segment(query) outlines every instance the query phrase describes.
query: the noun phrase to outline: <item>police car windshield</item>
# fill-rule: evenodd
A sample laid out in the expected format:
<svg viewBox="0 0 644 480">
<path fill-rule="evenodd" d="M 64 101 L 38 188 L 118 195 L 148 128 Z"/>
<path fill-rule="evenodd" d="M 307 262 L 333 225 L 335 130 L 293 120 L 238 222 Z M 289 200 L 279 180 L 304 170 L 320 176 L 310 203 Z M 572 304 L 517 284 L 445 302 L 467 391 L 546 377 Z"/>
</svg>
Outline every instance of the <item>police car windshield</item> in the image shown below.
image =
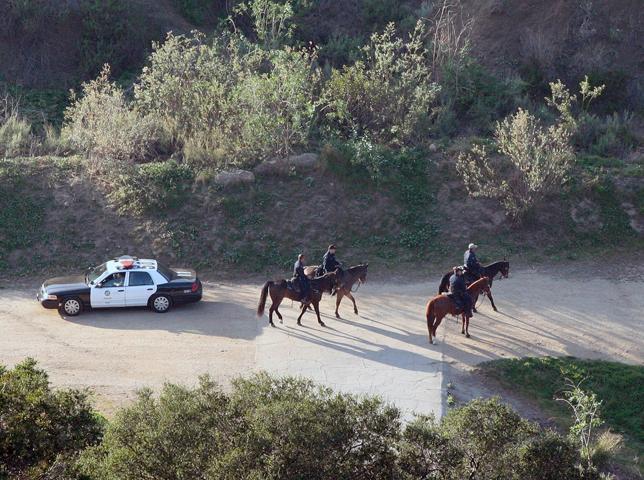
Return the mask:
<svg viewBox="0 0 644 480">
<path fill-rule="evenodd" d="M 177 278 L 177 273 L 172 270 L 164 265 L 157 263 L 157 271 L 166 278 L 166 280 L 170 281 L 176 278 Z"/>
<path fill-rule="evenodd" d="M 86 283 L 88 284 L 94 281 L 106 271 L 106 265 L 105 263 L 98 266 L 92 268 L 86 275 Z"/>
</svg>

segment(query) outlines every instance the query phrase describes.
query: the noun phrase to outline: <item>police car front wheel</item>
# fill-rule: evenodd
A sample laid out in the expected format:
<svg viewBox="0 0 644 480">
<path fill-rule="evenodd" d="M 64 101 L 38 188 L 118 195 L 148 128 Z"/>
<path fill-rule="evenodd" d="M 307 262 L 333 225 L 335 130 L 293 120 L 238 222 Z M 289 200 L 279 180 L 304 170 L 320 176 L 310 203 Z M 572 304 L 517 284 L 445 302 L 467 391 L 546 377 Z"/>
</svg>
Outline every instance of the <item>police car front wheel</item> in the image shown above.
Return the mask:
<svg viewBox="0 0 644 480">
<path fill-rule="evenodd" d="M 165 313 L 170 309 L 171 305 L 171 300 L 169 296 L 163 295 L 156 295 L 150 299 L 150 306 L 155 312 L 160 313 Z"/>
<path fill-rule="evenodd" d="M 62 314 L 69 316 L 76 316 L 80 314 L 82 310 L 82 305 L 80 299 L 74 297 L 69 298 L 65 298 L 61 304 L 59 309 Z"/>
</svg>

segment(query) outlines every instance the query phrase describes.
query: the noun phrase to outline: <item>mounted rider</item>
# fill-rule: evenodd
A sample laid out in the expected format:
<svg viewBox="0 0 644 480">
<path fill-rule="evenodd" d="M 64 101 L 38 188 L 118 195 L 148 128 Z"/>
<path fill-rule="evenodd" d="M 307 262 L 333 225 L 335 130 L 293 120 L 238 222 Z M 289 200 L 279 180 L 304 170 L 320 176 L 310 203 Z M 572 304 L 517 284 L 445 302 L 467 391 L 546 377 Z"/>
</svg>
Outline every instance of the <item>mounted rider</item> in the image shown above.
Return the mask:
<svg viewBox="0 0 644 480">
<path fill-rule="evenodd" d="M 294 280 L 298 282 L 299 287 L 300 291 L 300 298 L 303 304 L 310 303 L 310 282 L 308 278 L 305 273 L 305 263 L 304 265 L 305 258 L 304 254 L 300 253 L 297 260 L 294 265 Z"/>
<path fill-rule="evenodd" d="M 464 254 L 464 266 L 466 270 L 469 277 L 471 277 L 472 281 L 479 279 L 483 274 L 482 267 L 476 255 L 476 251 L 478 247 L 475 243 L 470 243 L 467 249 Z"/>
<path fill-rule="evenodd" d="M 325 254 L 324 254 L 320 268 L 320 275 L 340 270 L 339 275 L 339 279 L 343 279 L 342 272 L 341 263 L 337 260 L 335 255 L 336 251 L 336 246 L 334 244 L 329 245 Z M 342 283 L 339 283 L 333 291 L 338 290 L 342 288 Z"/>
<path fill-rule="evenodd" d="M 472 318 L 472 299 L 466 288 L 465 280 L 463 276 L 463 267 L 453 267 L 453 274 L 450 278 L 449 282 L 450 286 L 449 291 L 450 295 L 458 307 L 463 309 L 467 318 Z"/>
</svg>

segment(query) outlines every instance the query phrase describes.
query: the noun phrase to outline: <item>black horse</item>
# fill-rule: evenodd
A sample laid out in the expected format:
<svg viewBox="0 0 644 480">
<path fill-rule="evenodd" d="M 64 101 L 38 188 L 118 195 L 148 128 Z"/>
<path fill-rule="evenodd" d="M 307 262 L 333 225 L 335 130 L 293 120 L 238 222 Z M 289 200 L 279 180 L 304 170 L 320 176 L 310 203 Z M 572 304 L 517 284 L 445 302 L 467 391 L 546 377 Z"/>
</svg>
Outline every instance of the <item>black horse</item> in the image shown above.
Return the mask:
<svg viewBox="0 0 644 480">
<path fill-rule="evenodd" d="M 509 261 L 503 260 L 482 267 L 482 276 L 488 277 L 489 281 L 489 287 L 492 287 L 494 278 L 499 274 L 504 278 L 508 278 L 510 266 Z M 449 280 L 453 272 L 448 272 L 443 276 L 439 286 L 439 295 L 449 291 Z M 491 293 L 488 296 L 494 311 L 498 311 L 494 303 Z M 468 276 L 466 276 L 466 283 L 468 286 L 472 283 L 472 279 Z M 475 307 L 473 311 L 476 311 Z"/>
</svg>

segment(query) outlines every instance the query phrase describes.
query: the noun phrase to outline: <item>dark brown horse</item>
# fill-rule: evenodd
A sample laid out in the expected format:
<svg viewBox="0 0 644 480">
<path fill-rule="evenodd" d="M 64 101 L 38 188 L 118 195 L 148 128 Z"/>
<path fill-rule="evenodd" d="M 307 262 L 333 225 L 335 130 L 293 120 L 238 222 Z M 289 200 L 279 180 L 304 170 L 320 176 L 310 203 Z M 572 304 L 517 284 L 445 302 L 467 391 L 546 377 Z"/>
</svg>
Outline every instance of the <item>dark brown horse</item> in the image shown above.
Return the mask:
<svg viewBox="0 0 644 480">
<path fill-rule="evenodd" d="M 346 296 L 353 302 L 354 310 L 354 314 L 359 314 L 355 299 L 352 293 L 352 288 L 355 283 L 358 282 L 358 287 L 366 282 L 368 263 L 365 263 L 342 270 L 338 271 L 337 283 L 338 287 L 336 291 L 336 305 L 335 314 L 336 318 L 341 318 L 339 314 L 338 309 L 342 299 Z M 310 278 L 314 277 L 316 270 L 320 267 L 308 266 L 305 270 L 306 275 Z"/>
<path fill-rule="evenodd" d="M 433 339 L 436 335 L 436 331 L 442 320 L 447 314 L 458 315 L 460 314 L 462 318 L 462 333 L 469 339 L 469 320 L 465 315 L 463 311 L 457 307 L 454 301 L 446 295 L 441 294 L 428 301 L 426 308 L 426 317 L 429 336 L 429 344 L 435 344 Z M 489 295 L 490 291 L 488 277 L 483 277 L 472 284 L 466 289 L 472 298 L 473 305 L 475 304 L 480 294 L 483 293 Z"/>
<path fill-rule="evenodd" d="M 502 278 L 508 278 L 510 266 L 509 261 L 505 260 L 499 261 L 482 267 L 482 276 L 489 278 L 489 287 L 491 288 L 495 277 L 500 274 Z M 442 278 L 439 287 L 438 293 L 441 294 L 449 291 L 449 280 L 453 272 L 447 272 Z M 491 292 L 487 295 L 495 312 L 497 310 Z M 467 275 L 466 280 L 468 286 L 471 282 Z M 474 312 L 476 312 L 476 305 L 474 305 Z"/>
<path fill-rule="evenodd" d="M 278 309 L 284 297 L 296 301 L 300 301 L 300 294 L 287 287 L 287 280 L 282 280 L 277 282 L 267 280 L 262 289 L 258 306 L 257 311 L 258 316 L 263 316 L 265 309 L 266 300 L 269 293 L 272 301 L 272 304 L 269 310 L 269 324 L 274 327 L 272 316 L 274 311 L 282 323 L 283 318 Z M 318 322 L 321 326 L 325 326 L 320 317 L 319 308 L 319 303 L 324 292 L 331 293 L 336 286 L 337 278 L 337 270 L 311 280 L 311 291 L 310 298 L 316 313 Z M 301 319 L 307 308 L 308 304 L 302 304 L 300 308 L 301 312 L 297 319 L 297 324 L 301 326 Z"/>
</svg>

